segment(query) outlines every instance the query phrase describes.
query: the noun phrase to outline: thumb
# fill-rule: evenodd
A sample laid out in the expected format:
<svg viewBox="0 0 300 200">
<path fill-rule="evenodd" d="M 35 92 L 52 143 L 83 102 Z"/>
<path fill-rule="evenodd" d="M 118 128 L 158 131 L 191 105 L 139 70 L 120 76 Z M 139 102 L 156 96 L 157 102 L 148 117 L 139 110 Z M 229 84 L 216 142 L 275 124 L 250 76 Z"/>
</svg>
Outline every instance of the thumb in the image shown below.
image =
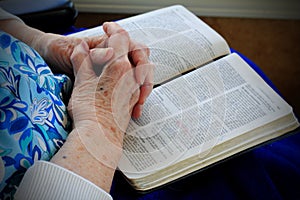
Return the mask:
<svg viewBox="0 0 300 200">
<path fill-rule="evenodd" d="M 110 59 L 113 55 L 113 49 L 111 48 L 96 48 L 91 50 L 90 51 L 86 42 L 81 42 L 80 44 L 75 47 L 70 59 L 73 66 L 75 76 L 78 82 L 80 83 L 81 81 L 93 79 L 96 77 L 95 70 L 96 69 L 96 65 L 98 69 L 100 65 L 101 66 Z"/>
<path fill-rule="evenodd" d="M 89 76 L 94 76 L 94 73 L 92 69 L 92 66 L 89 54 L 89 50 L 88 46 L 86 42 L 82 42 L 76 46 L 75 47 L 72 53 L 70 58 L 73 68 L 75 77 L 78 78 L 82 77 L 82 76 L 84 72 L 87 79 L 89 74 Z"/>
<path fill-rule="evenodd" d="M 94 71 L 97 74 L 95 75 L 100 75 L 102 72 L 104 68 L 106 63 L 113 57 L 114 53 L 114 52 L 113 48 L 95 48 L 91 50 L 90 51 L 90 57 L 93 65 Z"/>
</svg>

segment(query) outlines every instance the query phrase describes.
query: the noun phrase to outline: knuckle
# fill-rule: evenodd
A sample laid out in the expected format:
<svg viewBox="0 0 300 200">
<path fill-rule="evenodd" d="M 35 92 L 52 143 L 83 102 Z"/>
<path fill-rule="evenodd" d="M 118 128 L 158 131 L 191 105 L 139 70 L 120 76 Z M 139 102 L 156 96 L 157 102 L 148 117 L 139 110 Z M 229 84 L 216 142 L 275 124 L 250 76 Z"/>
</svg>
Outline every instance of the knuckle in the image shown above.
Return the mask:
<svg viewBox="0 0 300 200">
<path fill-rule="evenodd" d="M 122 59 L 117 59 L 114 64 L 115 64 L 116 67 L 120 68 L 127 69 L 131 68 L 131 64 L 128 60 Z"/>
<path fill-rule="evenodd" d="M 135 43 L 136 48 L 135 49 L 140 51 L 144 53 L 149 57 L 150 55 L 150 50 L 148 46 L 142 43 L 136 42 Z"/>
<path fill-rule="evenodd" d="M 121 28 L 119 29 L 118 29 L 116 33 L 121 35 L 125 37 L 128 37 L 129 39 L 129 34 L 125 29 Z"/>
</svg>

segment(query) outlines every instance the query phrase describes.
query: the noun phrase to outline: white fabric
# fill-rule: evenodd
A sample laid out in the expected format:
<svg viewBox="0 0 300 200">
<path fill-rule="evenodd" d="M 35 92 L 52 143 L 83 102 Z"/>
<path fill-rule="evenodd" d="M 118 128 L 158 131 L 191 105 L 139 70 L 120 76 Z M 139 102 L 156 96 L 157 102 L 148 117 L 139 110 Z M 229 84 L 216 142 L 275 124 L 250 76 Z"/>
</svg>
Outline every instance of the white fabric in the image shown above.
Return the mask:
<svg viewBox="0 0 300 200">
<path fill-rule="evenodd" d="M 64 200 L 68 199 L 77 200 L 107 200 L 112 200 L 112 197 L 106 192 L 91 182 L 66 169 L 54 164 L 50 162 L 42 161 L 37 161 L 33 166 L 28 169 L 15 195 L 15 199 L 24 200 L 39 200 L 43 199 L 52 200 Z"/>
<path fill-rule="evenodd" d="M 0 3 L 0 7 L 1 7 L 11 13 L 14 14 L 18 15 L 19 14 L 24 14 L 28 13 L 44 11 L 50 9 L 60 6 L 67 2 L 67 0 L 1 0 Z"/>
</svg>

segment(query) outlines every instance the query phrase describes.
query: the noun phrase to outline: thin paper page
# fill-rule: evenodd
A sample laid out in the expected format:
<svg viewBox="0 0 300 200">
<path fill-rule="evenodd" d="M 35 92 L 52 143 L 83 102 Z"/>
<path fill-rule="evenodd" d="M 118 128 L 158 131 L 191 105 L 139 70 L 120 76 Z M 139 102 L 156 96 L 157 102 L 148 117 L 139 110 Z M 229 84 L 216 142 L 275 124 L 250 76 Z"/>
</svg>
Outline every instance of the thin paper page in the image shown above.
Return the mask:
<svg viewBox="0 0 300 200">
<path fill-rule="evenodd" d="M 193 14 L 185 8 L 181 6 L 172 6 L 143 14 L 118 21 L 118 22 L 123 28 L 129 32 L 130 37 L 134 40 L 147 45 L 150 50 L 150 60 L 155 66 L 154 84 L 159 84 L 173 77 L 209 62 L 216 58 L 230 53 L 229 47 L 224 39 L 215 31 Z M 100 35 L 104 33 L 101 27 L 97 27 L 92 29 L 73 34 L 72 36 L 79 37 Z"/>
<path fill-rule="evenodd" d="M 273 120 L 288 115 L 291 111 L 291 107 L 277 94 L 236 54 L 232 54 L 176 79 L 154 90 L 145 105 L 143 116 L 136 121 L 131 121 L 124 142 L 124 153 L 119 167 L 125 173 L 137 173 L 136 175 L 158 170 L 163 167 L 208 150 L 218 144 L 239 135 L 269 123 Z"/>
</svg>

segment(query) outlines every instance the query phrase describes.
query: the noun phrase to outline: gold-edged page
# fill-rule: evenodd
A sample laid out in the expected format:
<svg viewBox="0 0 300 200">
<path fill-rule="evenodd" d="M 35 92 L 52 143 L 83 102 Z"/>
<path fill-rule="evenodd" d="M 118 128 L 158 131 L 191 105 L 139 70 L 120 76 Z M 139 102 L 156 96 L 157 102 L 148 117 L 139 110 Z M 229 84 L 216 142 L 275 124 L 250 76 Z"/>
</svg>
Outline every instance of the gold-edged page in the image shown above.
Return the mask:
<svg viewBox="0 0 300 200">
<path fill-rule="evenodd" d="M 160 170 L 156 171 L 151 174 L 146 174 L 137 178 L 128 179 L 130 183 L 136 190 L 145 191 L 158 187 L 202 169 L 211 165 L 215 163 L 223 160 L 236 154 L 246 150 L 257 146 L 263 143 L 273 139 L 281 136 L 297 128 L 299 124 L 292 113 L 284 117 L 274 121 L 264 126 L 251 131 L 214 146 L 210 151 L 190 157 L 182 161 L 176 163 Z"/>
</svg>

